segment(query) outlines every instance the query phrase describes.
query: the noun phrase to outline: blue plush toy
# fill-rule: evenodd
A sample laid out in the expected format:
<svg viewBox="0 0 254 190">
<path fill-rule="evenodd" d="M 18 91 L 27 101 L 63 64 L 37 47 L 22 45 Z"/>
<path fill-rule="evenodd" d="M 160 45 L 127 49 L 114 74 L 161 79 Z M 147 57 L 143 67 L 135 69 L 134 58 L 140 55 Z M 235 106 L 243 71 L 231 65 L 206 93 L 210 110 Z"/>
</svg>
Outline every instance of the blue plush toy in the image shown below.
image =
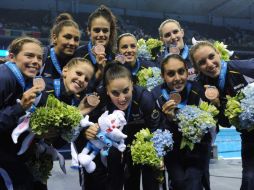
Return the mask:
<svg viewBox="0 0 254 190">
<path fill-rule="evenodd" d="M 96 165 L 93 161 L 93 160 L 100 151 L 101 156 L 104 157 L 108 156 L 108 152 L 110 147 L 112 146 L 116 147 L 119 151 L 123 152 L 126 148 L 126 145 L 124 144 L 124 140 L 128 136 L 124 134 L 121 131 L 125 124 L 126 126 L 126 121 L 124 116 L 124 112 L 119 110 L 115 110 L 112 114 L 108 114 L 108 111 L 102 114 L 98 120 L 98 124 L 100 128 L 98 133 L 96 136 L 97 138 L 88 142 L 86 146 L 82 151 L 77 157 L 78 160 L 81 165 L 85 168 L 88 173 L 92 173 L 95 169 Z M 89 116 L 86 116 L 86 117 L 82 119 L 80 123 L 82 127 L 88 127 L 95 124 L 89 121 Z"/>
</svg>

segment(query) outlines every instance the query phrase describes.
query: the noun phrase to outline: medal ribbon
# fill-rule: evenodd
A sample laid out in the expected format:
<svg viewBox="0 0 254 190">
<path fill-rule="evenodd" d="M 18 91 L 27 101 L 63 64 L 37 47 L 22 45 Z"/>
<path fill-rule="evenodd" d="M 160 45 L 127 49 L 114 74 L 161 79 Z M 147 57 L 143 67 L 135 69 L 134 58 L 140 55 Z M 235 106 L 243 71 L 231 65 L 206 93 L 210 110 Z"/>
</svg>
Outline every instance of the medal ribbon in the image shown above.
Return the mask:
<svg viewBox="0 0 254 190">
<path fill-rule="evenodd" d="M 181 101 L 177 106 L 177 108 L 181 109 L 182 108 L 187 105 L 188 97 L 191 90 L 191 86 L 192 86 L 190 82 L 187 82 L 186 89 L 187 87 L 187 91 L 185 100 Z M 166 89 L 164 88 L 162 89 L 161 90 L 162 96 L 164 97 L 166 101 L 170 100 L 170 96 Z M 172 92 L 174 92 L 173 90 Z"/>
<path fill-rule="evenodd" d="M 221 91 L 225 90 L 224 89 L 225 83 L 226 74 L 227 70 L 227 62 L 226 62 L 222 60 L 221 61 L 221 69 L 218 82 L 218 85 Z"/>
<path fill-rule="evenodd" d="M 61 77 L 62 74 L 62 71 L 58 60 L 53 47 L 50 49 L 50 56 L 53 64 L 55 68 Z"/>
</svg>

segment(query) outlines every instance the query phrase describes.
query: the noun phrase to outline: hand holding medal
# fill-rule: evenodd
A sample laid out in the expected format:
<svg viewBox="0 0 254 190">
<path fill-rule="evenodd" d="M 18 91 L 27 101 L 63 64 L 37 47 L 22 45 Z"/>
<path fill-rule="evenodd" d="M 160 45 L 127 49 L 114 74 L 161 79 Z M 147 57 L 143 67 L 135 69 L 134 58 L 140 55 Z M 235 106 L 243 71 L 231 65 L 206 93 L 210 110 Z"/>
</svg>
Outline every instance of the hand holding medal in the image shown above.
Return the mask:
<svg viewBox="0 0 254 190">
<path fill-rule="evenodd" d="M 214 86 L 206 85 L 204 86 L 206 90 L 205 91 L 205 95 L 207 99 L 211 101 L 211 103 L 217 106 L 220 106 L 219 96 L 219 92 L 217 88 Z"/>
<path fill-rule="evenodd" d="M 105 47 L 103 45 L 99 44 L 93 47 L 93 51 L 95 54 L 96 55 L 106 54 L 105 53 Z"/>
<path fill-rule="evenodd" d="M 87 101 L 88 105 L 90 105 L 92 107 L 96 107 L 98 105 L 100 101 L 99 96 L 97 96 L 93 94 L 87 96 Z"/>
<path fill-rule="evenodd" d="M 174 100 L 174 101 L 176 105 L 180 103 L 181 103 L 181 95 L 177 92 L 174 92 L 170 93 L 170 100 Z"/>
<path fill-rule="evenodd" d="M 37 87 L 38 88 L 40 92 L 44 90 L 45 90 L 46 85 L 45 82 L 42 77 L 35 77 L 33 80 L 33 86 Z"/>
<path fill-rule="evenodd" d="M 80 111 L 82 115 L 84 115 L 89 114 L 92 110 L 96 108 L 100 102 L 100 98 L 95 92 L 94 94 L 90 94 L 84 97 L 81 101 L 78 107 L 78 108 Z"/>
<path fill-rule="evenodd" d="M 121 63 L 122 64 L 126 63 L 125 62 L 125 56 L 121 54 L 117 54 L 119 55 L 116 55 L 115 60 Z"/>
<path fill-rule="evenodd" d="M 103 70 L 103 69 L 106 64 L 107 58 L 106 60 L 105 47 L 103 45 L 99 44 L 95 46 L 94 46 L 92 50 L 96 56 L 96 60 L 98 64 L 99 68 L 99 69 Z"/>
</svg>

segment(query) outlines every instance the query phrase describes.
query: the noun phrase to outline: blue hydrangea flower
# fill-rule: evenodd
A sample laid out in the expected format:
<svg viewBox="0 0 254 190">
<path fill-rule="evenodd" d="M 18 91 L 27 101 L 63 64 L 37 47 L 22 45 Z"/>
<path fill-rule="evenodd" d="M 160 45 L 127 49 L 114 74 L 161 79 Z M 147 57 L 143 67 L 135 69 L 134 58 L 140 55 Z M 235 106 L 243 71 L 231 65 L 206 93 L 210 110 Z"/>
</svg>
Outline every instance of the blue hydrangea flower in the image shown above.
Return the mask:
<svg viewBox="0 0 254 190">
<path fill-rule="evenodd" d="M 184 140 L 192 144 L 199 143 L 202 139 L 203 136 L 208 132 L 210 128 L 215 127 L 216 127 L 216 122 L 213 118 L 213 117 L 209 112 L 205 111 L 202 110 L 195 106 L 190 106 L 188 105 L 183 108 L 179 110 L 176 116 L 179 121 L 178 126 L 179 126 L 178 130 L 183 133 L 182 134 Z"/>
<path fill-rule="evenodd" d="M 151 67 L 147 68 L 144 68 L 139 71 L 137 75 L 138 79 L 138 85 L 142 86 L 149 90 L 150 91 L 155 87 L 163 83 L 163 81 L 160 74 L 161 72 L 159 68 L 155 67 Z"/>
<path fill-rule="evenodd" d="M 249 129 L 253 128 L 254 124 L 254 83 L 250 84 L 243 89 L 242 92 L 243 93 L 245 97 L 240 101 L 242 112 L 239 116 L 240 124 L 242 129 Z"/>
<path fill-rule="evenodd" d="M 154 149 L 155 147 L 158 156 L 161 157 L 165 156 L 168 151 L 172 150 L 173 146 L 173 142 L 172 135 L 170 132 L 171 131 L 166 130 L 162 131 L 161 129 L 157 129 L 153 134 L 153 136 L 151 140 L 154 144 Z"/>
</svg>

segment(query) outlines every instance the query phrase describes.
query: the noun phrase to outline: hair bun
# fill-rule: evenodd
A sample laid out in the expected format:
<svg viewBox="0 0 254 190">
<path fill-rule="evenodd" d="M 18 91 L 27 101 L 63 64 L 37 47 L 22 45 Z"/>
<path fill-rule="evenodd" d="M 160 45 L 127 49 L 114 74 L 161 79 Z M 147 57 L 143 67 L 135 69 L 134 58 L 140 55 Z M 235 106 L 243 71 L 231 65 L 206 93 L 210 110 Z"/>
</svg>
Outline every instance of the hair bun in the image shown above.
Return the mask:
<svg viewBox="0 0 254 190">
<path fill-rule="evenodd" d="M 58 15 L 55 20 L 55 24 L 58 24 L 62 21 L 69 20 L 73 20 L 73 16 L 72 18 L 71 14 L 67 13 L 62 13 Z"/>
</svg>

